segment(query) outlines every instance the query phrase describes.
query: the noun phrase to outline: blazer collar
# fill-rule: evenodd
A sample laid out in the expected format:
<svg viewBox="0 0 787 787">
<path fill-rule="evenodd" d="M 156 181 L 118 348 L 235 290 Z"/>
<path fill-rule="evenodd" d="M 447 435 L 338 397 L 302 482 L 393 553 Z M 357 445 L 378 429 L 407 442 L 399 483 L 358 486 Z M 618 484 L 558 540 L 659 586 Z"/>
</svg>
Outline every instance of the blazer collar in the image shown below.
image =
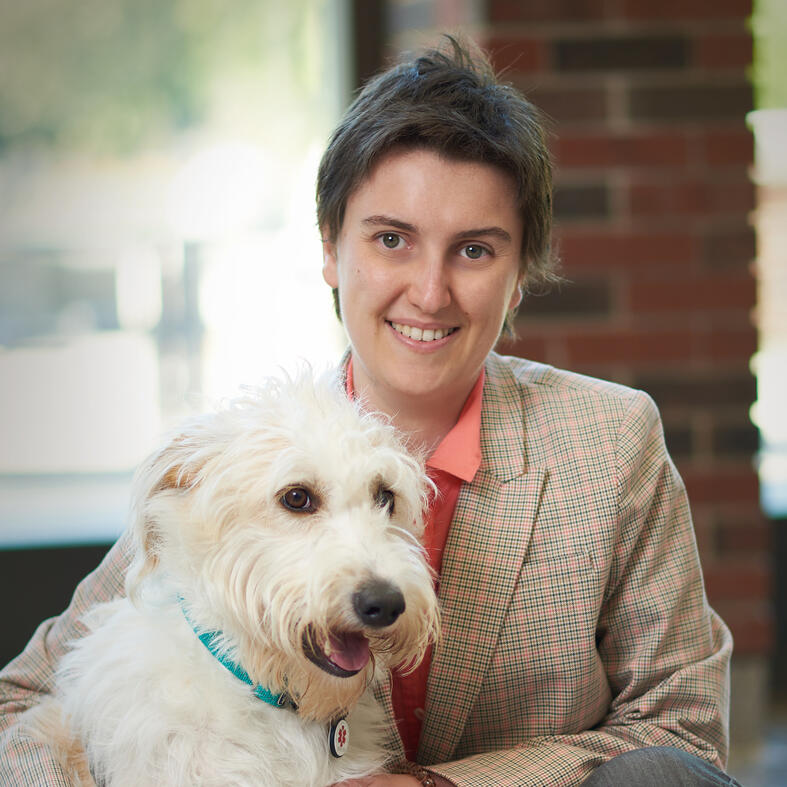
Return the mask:
<svg viewBox="0 0 787 787">
<path fill-rule="evenodd" d="M 523 475 L 525 471 L 525 459 L 523 426 L 524 418 L 524 408 L 521 389 L 513 373 L 496 354 L 492 353 L 488 357 L 485 365 L 486 377 L 482 410 L 481 439 L 482 466 L 502 483 Z"/>
</svg>

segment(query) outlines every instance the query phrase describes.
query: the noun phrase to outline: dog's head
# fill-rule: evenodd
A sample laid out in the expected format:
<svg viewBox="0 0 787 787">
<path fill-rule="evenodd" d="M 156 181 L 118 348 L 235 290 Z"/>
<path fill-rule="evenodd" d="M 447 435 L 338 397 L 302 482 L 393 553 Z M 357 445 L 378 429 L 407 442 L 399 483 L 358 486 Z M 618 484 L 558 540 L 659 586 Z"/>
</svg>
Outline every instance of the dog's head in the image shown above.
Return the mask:
<svg viewBox="0 0 787 787">
<path fill-rule="evenodd" d="M 203 630 L 221 630 L 229 650 L 254 680 L 275 692 L 287 691 L 296 700 L 304 717 L 325 720 L 351 708 L 371 679 L 376 666 L 415 665 L 437 633 L 438 613 L 432 578 L 419 543 L 423 526 L 422 515 L 430 487 L 421 462 L 406 451 L 392 426 L 349 401 L 335 380 L 313 380 L 305 373 L 296 380 L 274 380 L 236 400 L 218 412 L 192 420 L 138 472 L 134 525 L 139 552 L 126 586 L 131 597 L 138 600 L 148 584 L 182 597 L 192 620 Z"/>
</svg>

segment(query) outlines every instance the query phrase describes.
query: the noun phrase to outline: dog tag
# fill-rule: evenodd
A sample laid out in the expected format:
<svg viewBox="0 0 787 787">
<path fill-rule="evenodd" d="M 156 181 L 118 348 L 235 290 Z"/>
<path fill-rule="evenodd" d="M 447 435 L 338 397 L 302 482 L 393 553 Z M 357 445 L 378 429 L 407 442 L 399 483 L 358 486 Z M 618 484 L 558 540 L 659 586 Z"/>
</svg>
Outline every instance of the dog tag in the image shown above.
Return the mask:
<svg viewBox="0 0 787 787">
<path fill-rule="evenodd" d="M 331 723 L 329 733 L 329 741 L 330 751 L 333 757 L 338 758 L 342 757 L 346 752 L 349 746 L 349 726 L 345 719 L 343 718 Z"/>
</svg>

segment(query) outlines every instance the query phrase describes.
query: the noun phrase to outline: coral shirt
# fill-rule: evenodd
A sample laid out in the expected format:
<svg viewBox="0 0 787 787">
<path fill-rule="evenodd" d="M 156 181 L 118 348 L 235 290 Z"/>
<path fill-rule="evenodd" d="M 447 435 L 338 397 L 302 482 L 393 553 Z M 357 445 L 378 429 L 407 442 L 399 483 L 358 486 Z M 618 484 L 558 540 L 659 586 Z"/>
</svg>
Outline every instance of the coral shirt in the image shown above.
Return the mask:
<svg viewBox="0 0 787 787">
<path fill-rule="evenodd" d="M 444 549 L 457 500 L 462 483 L 472 481 L 481 463 L 480 432 L 484 371 L 482 370 L 476 383 L 466 401 L 455 425 L 442 440 L 426 462 L 427 472 L 437 488 L 437 494 L 431 499 L 426 518 L 424 541 L 429 563 L 439 579 Z M 416 758 L 426 700 L 427 681 L 431 659 L 431 647 L 424 659 L 415 671 L 407 675 L 393 673 L 392 688 L 392 700 L 397 724 L 408 761 Z M 347 365 L 346 389 L 349 396 L 354 396 L 352 360 Z"/>
</svg>

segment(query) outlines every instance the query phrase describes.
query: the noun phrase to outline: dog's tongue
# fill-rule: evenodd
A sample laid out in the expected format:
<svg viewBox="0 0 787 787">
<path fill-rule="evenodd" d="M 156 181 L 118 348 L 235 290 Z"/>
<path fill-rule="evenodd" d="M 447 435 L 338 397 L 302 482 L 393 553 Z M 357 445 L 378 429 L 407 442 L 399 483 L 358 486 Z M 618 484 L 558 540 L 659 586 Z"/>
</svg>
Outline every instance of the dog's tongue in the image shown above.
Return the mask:
<svg viewBox="0 0 787 787">
<path fill-rule="evenodd" d="M 329 657 L 332 662 L 344 670 L 351 672 L 360 671 L 370 659 L 368 639 L 361 633 L 344 633 L 336 635 L 331 635 L 329 639 L 331 652 Z"/>
</svg>

